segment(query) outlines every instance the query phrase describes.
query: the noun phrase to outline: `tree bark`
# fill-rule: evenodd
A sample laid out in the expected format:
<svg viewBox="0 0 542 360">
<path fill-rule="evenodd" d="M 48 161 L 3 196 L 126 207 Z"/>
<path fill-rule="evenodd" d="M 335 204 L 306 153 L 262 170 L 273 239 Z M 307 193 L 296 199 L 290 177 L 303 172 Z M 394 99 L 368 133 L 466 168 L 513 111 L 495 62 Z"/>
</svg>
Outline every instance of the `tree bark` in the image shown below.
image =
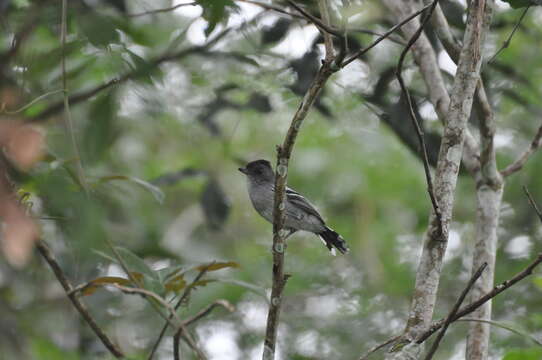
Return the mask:
<svg viewBox="0 0 542 360">
<path fill-rule="evenodd" d="M 463 150 L 463 146 L 466 135 L 466 126 L 470 113 L 481 66 L 481 46 L 484 36 L 484 28 L 485 0 L 474 0 L 470 5 L 460 58 L 452 92 L 449 100 L 449 106 L 445 112 L 444 131 L 435 177 L 435 193 L 442 217 L 442 232 L 440 231 L 434 212 L 430 218 L 430 224 L 425 236 L 423 251 L 417 273 L 411 308 L 404 336 L 407 341 L 412 341 L 430 326 L 436 299 L 443 260 L 447 244 L 449 227 L 451 219 L 457 178 Z M 385 0 L 386 5 L 396 13 L 403 11 L 405 4 L 416 5 L 422 5 L 420 1 L 403 1 Z M 443 109 L 442 101 L 446 102 L 446 92 L 435 94 L 429 91 L 436 104 L 437 112 L 442 115 Z M 428 73 L 431 80 L 441 77 L 439 68 Z M 393 357 L 397 359 L 407 358 L 411 356 L 402 351 Z M 419 64 L 423 75 L 426 59 L 419 58 Z M 434 56 L 432 49 L 425 56 Z M 420 53 L 419 49 L 414 48 L 414 54 Z M 442 85 L 435 85 L 437 89 Z M 404 33 L 408 35 L 406 28 Z M 421 36 L 419 41 L 423 41 Z M 426 79 L 426 84 L 430 87 Z"/>
</svg>

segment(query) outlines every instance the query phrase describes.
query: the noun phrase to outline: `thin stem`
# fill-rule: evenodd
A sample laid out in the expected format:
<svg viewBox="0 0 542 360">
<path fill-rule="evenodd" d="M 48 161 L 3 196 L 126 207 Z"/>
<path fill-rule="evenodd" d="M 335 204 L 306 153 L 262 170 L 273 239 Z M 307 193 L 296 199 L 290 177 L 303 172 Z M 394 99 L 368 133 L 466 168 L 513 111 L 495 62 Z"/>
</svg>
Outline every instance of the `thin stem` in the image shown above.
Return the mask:
<svg viewBox="0 0 542 360">
<path fill-rule="evenodd" d="M 358 51 L 351 56 L 342 63 L 343 67 L 347 65 L 366 53 L 380 42 L 388 37 L 403 26 L 405 24 L 421 14 L 427 9 L 433 5 L 429 4 L 422 8 L 395 25 L 368 46 Z"/>
<path fill-rule="evenodd" d="M 311 107 L 328 79 L 336 71 L 340 69 L 336 66 L 332 68 L 335 59 L 326 56 L 323 63 L 306 93 L 293 118 L 282 145 L 277 147 L 277 164 L 276 168 L 274 202 L 273 221 L 273 265 L 271 298 L 267 317 L 263 356 L 263 360 L 274 360 L 283 291 L 289 276 L 284 274 L 284 263 L 285 241 L 288 231 L 284 230 L 285 190 L 287 181 L 288 165 L 299 130 Z"/>
<path fill-rule="evenodd" d="M 503 43 L 496 53 L 492 56 L 488 62 L 488 64 L 492 63 L 499 54 L 505 49 L 509 47 L 512 38 L 519 27 L 524 18 L 531 6 L 531 4 L 529 4 L 524 10 L 520 17 L 518 21 L 515 25 L 512 31 L 508 37 Z"/>
<path fill-rule="evenodd" d="M 117 358 L 122 358 L 125 356 L 120 349 L 113 342 L 99 326 L 91 315 L 83 302 L 78 298 L 77 294 L 73 292 L 73 286 L 67 278 L 46 243 L 42 240 L 38 240 L 36 243 L 36 247 L 41 255 L 51 268 L 57 279 L 64 289 L 69 299 L 80 314 L 110 353 Z"/>
<path fill-rule="evenodd" d="M 447 329 L 451 323 L 456 314 L 471 288 L 472 288 L 474 284 L 481 275 L 488 264 L 484 262 L 479 268 L 473 275 L 469 281 L 467 285 L 454 305 L 452 309 L 446 319 L 437 337 L 433 343 L 430 349 L 425 358 L 425 360 L 431 360 L 439 346 L 440 342 L 444 336 Z"/>
<path fill-rule="evenodd" d="M 427 189 L 437 220 L 440 233 L 444 232 L 443 231 L 441 210 L 438 205 L 434 191 L 426 145 L 423 131 L 420 125 L 414 110 L 410 93 L 404 82 L 402 75 L 402 68 L 406 55 L 412 46 L 420 36 L 426 24 L 428 23 L 435 8 L 438 3 L 438 0 L 434 0 L 418 29 L 410 39 L 406 46 L 401 53 L 396 72 L 396 76 L 399 82 L 402 91 L 408 104 L 410 117 L 414 126 L 420 144 L 425 174 L 427 185 Z"/>
<path fill-rule="evenodd" d="M 198 5 L 197 2 L 193 2 L 189 3 L 182 3 L 166 8 L 157 9 L 141 12 L 142 13 L 129 14 L 128 17 L 139 17 L 147 15 L 155 14 L 160 13 L 169 12 L 181 7 L 188 6 L 194 6 Z"/>
<path fill-rule="evenodd" d="M 503 170 L 501 172 L 502 176 L 506 177 L 522 169 L 525 164 L 532 154 L 538 150 L 542 144 L 542 124 L 538 129 L 538 130 L 528 148 L 512 163 Z"/>
<path fill-rule="evenodd" d="M 192 282 L 192 286 L 187 286 L 184 291 L 174 308 L 176 311 L 184 303 L 190 294 L 194 284 L 202 278 L 208 270 L 214 263 L 213 262 L 201 269 L 197 276 L 196 276 Z M 169 321 L 167 321 L 162 328 L 160 333 L 151 350 L 147 358 L 148 360 L 152 360 L 153 357 L 158 348 L 159 345 L 166 331 L 169 326 Z"/>
<path fill-rule="evenodd" d="M 77 143 L 70 109 L 67 85 L 66 66 L 66 47 L 67 25 L 67 0 L 62 0 L 61 32 L 61 47 L 62 51 L 61 62 L 62 84 L 63 94 L 63 102 L 65 114 L 64 121 L 70 140 L 72 148 L 76 161 L 76 171 L 78 180 L 84 191 L 88 194 L 88 185 L 86 181 L 84 170 L 82 165 L 81 158 Z"/>
<path fill-rule="evenodd" d="M 492 290 L 479 298 L 475 301 L 457 311 L 456 315 L 453 317 L 452 322 L 453 322 L 471 313 L 488 301 L 500 294 L 528 276 L 532 274 L 533 270 L 542 262 L 542 253 L 537 256 L 537 258 L 522 271 L 510 279 L 505 281 L 500 284 L 495 286 Z M 420 335 L 416 341 L 419 345 L 423 342 L 444 325 L 446 319 L 441 319 Z"/>
<path fill-rule="evenodd" d="M 527 187 L 523 185 L 523 189 L 528 199 L 531 206 L 532 206 L 540 220 L 542 223 L 542 213 L 537 205 L 536 201 L 534 200 Z"/>
</svg>

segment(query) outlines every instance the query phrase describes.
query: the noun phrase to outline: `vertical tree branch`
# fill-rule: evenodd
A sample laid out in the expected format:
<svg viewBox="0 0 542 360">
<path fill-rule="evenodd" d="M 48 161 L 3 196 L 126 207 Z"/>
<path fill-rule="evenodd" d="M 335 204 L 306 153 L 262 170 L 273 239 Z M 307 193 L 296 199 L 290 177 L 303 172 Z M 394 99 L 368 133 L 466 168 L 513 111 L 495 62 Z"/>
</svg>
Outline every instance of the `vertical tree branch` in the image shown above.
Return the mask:
<svg viewBox="0 0 542 360">
<path fill-rule="evenodd" d="M 332 67 L 334 59 L 326 55 L 322 65 L 293 117 L 292 121 L 282 145 L 277 147 L 277 157 L 273 220 L 273 267 L 271 296 L 267 319 L 264 347 L 262 360 L 274 360 L 283 291 L 288 277 L 284 273 L 284 263 L 285 241 L 288 231 L 284 229 L 285 191 L 287 181 L 288 165 L 299 130 L 311 107 L 328 79 L 334 71 Z M 319 6 L 327 8 L 326 0 L 319 0 Z"/>
<path fill-rule="evenodd" d="M 481 65 L 481 46 L 484 36 L 484 14 L 486 2 L 482 0 L 473 0 L 470 6 L 460 59 L 448 108 L 437 110 L 440 114 L 445 114 L 445 126 L 435 176 L 435 193 L 442 215 L 442 232 L 440 231 L 435 214 L 431 214 L 431 220 L 424 241 L 423 252 L 418 269 L 415 288 L 410 313 L 405 332 L 405 339 L 411 341 L 429 327 L 433 313 L 443 260 L 446 248 L 453 206 L 455 189 L 466 135 L 466 125 L 469 117 Z M 446 101 L 446 92 L 441 92 L 437 105 L 442 106 L 439 102 Z M 390 4 L 395 8 L 400 5 L 397 1 L 386 0 L 386 4 Z M 404 358 L 399 355 L 395 358 Z"/>
<path fill-rule="evenodd" d="M 450 98 L 437 59 L 436 55 L 426 35 L 422 33 L 417 41 L 412 47 L 412 52 L 426 86 L 429 99 L 435 110 L 441 122 L 445 124 L 445 119 L 447 114 L 450 102 Z M 430 0 L 425 1 L 429 3 L 424 6 L 422 0 L 413 0 L 409 1 L 397 0 L 383 0 L 384 5 L 389 9 L 396 19 L 404 18 L 418 9 L 431 6 Z M 463 155 L 463 164 L 469 172 L 475 171 L 479 166 L 478 144 L 471 134 L 467 132 L 465 143 L 465 152 Z M 419 27 L 420 22 L 418 18 L 415 18 L 410 21 L 402 25 L 401 29 L 405 37 L 410 40 Z"/>
<path fill-rule="evenodd" d="M 66 63 L 66 51 L 67 21 L 67 0 L 62 0 L 61 33 L 61 47 L 62 51 L 61 62 L 62 84 L 63 92 L 63 101 L 65 114 L 64 121 L 66 129 L 68 133 L 75 158 L 76 169 L 77 177 L 82 188 L 88 193 L 88 187 L 82 165 L 81 158 L 76 139 L 71 114 L 69 103 L 69 98 L 67 86 Z"/>
</svg>

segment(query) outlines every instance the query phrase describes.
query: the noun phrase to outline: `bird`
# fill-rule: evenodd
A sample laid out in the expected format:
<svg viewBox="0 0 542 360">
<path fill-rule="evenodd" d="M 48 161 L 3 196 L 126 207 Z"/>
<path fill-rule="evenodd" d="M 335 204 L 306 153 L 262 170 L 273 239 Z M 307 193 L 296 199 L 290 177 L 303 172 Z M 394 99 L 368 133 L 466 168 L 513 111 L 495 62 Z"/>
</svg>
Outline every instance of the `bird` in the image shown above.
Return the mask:
<svg viewBox="0 0 542 360">
<path fill-rule="evenodd" d="M 301 194 L 286 186 L 286 203 L 284 212 L 285 216 L 284 227 L 289 232 L 286 237 L 290 236 L 297 231 L 301 230 L 313 233 L 319 236 L 329 250 L 335 255 L 335 248 L 343 254 L 347 253 L 349 249 L 344 239 L 335 231 L 326 225 L 322 217 L 312 204 Z M 242 173 L 246 175 L 248 191 L 250 199 L 255 210 L 265 219 L 269 222 L 273 224 L 274 198 L 275 190 L 274 186 L 275 182 L 275 174 L 269 161 L 261 159 L 247 163 L 246 166 L 238 169 Z"/>
</svg>

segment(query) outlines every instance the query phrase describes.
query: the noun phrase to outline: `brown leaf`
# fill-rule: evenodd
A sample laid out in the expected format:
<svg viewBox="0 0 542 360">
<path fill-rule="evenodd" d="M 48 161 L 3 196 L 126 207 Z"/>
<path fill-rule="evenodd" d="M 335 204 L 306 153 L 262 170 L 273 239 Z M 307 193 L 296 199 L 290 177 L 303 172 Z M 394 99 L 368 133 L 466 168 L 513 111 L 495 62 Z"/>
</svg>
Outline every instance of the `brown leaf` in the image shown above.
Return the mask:
<svg viewBox="0 0 542 360">
<path fill-rule="evenodd" d="M 201 265 L 195 268 L 200 271 L 206 270 L 204 271 L 214 271 L 219 270 L 225 268 L 238 268 L 241 266 L 237 263 L 235 262 L 217 262 L 208 264 L 204 265 Z"/>
<path fill-rule="evenodd" d="M 165 286 L 166 290 L 171 291 L 176 293 L 183 289 L 186 286 L 186 282 L 183 274 L 180 274 L 175 276 L 165 284 Z"/>
<path fill-rule="evenodd" d="M 80 291 L 83 296 L 91 295 L 100 287 L 107 284 L 116 284 L 124 286 L 128 286 L 131 285 L 131 281 L 127 279 L 119 277 L 108 276 L 104 277 L 97 278 L 91 281 Z"/>
</svg>

